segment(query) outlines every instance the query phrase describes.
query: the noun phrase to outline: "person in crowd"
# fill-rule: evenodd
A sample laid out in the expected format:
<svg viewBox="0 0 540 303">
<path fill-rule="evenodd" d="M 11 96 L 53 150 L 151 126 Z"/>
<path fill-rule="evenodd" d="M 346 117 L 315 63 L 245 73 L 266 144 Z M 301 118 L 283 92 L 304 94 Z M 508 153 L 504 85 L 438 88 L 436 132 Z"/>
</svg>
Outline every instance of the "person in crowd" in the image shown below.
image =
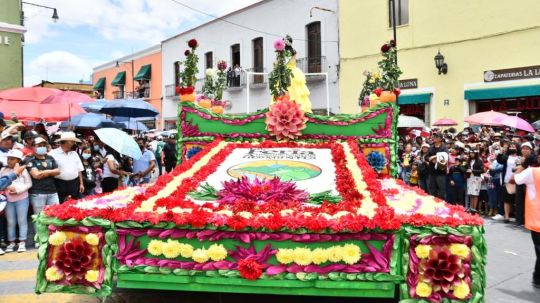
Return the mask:
<svg viewBox="0 0 540 303">
<path fill-rule="evenodd" d="M 515 210 L 516 222 L 515 224 L 518 226 L 522 226 L 524 223 L 525 202 L 525 198 L 526 186 L 522 184 L 516 186 Z M 527 168 L 537 162 L 536 156 L 533 152 L 533 145 L 529 142 L 525 142 L 521 144 L 521 157 L 519 162 L 518 169 L 522 170 Z"/>
<path fill-rule="evenodd" d="M 490 217 L 494 217 L 498 214 L 499 210 L 502 206 L 502 199 L 501 194 L 503 165 L 497 162 L 496 157 L 498 154 L 498 150 L 494 148 L 494 153 L 489 156 L 488 161 L 486 176 L 487 181 L 488 199 L 488 206 L 489 210 L 487 215 Z"/>
<path fill-rule="evenodd" d="M 93 149 L 94 152 L 104 158 L 105 158 L 107 154 L 107 149 L 106 151 L 105 145 L 102 141 L 97 138 L 96 138 L 94 142 Z"/>
<path fill-rule="evenodd" d="M 48 134 L 44 124 L 42 123 L 37 123 L 34 127 L 34 131 L 40 136 L 44 137 L 47 141 L 50 141 L 50 138 Z"/>
<path fill-rule="evenodd" d="M 83 179 L 82 177 L 84 188 L 84 192 L 82 193 L 82 197 L 90 195 L 95 194 L 95 190 L 97 178 L 96 170 L 99 166 L 93 162 L 92 149 L 87 145 L 81 152 L 81 160 L 83 167 Z"/>
<path fill-rule="evenodd" d="M 120 177 L 121 181 L 120 183 L 124 186 L 133 186 L 138 184 L 139 178 L 135 175 L 133 173 L 133 158 L 129 157 L 124 157 L 121 166 L 122 170 L 129 174 L 124 176 Z"/>
<path fill-rule="evenodd" d="M 229 66 L 227 70 L 227 86 L 229 87 L 234 86 L 234 70 L 233 72 L 232 67 Z"/>
<path fill-rule="evenodd" d="M 164 162 L 166 173 L 170 173 L 175 166 L 177 162 L 176 149 L 176 137 L 173 135 L 169 136 L 169 137 L 167 142 L 163 148 L 163 156 L 162 158 Z"/>
<path fill-rule="evenodd" d="M 161 175 L 163 171 L 163 166 L 162 151 L 165 144 L 165 143 L 162 136 L 158 136 L 156 141 L 155 143 L 154 154 L 156 161 L 156 162 L 158 169 L 159 175 Z"/>
<path fill-rule="evenodd" d="M 54 158 L 61 173 L 55 177 L 56 186 L 60 204 L 69 199 L 76 199 L 85 191 L 84 187 L 83 174 L 84 168 L 81 160 L 76 151 L 72 151 L 77 142 L 81 142 L 73 132 L 63 132 L 58 140 L 60 147 L 53 150 L 48 154 Z"/>
<path fill-rule="evenodd" d="M 503 219 L 505 223 L 510 223 L 510 214 L 512 207 L 515 203 L 515 197 L 516 187 L 515 183 L 511 182 L 514 172 L 517 166 L 519 160 L 518 151 L 518 147 L 516 143 L 512 142 L 508 145 L 503 145 L 501 152 L 496 158 L 498 163 L 503 165 L 502 177 L 503 179 L 503 187 L 504 217 Z M 500 216 L 494 219 L 500 220 Z"/>
<path fill-rule="evenodd" d="M 33 154 L 34 150 L 34 141 L 38 134 L 34 131 L 28 131 L 24 134 L 23 139 L 23 143 L 24 147 L 21 150 L 23 154 L 25 157 L 29 155 Z"/>
<path fill-rule="evenodd" d="M 433 143 L 429 149 L 425 160 L 429 162 L 428 171 L 428 192 L 432 195 L 444 200 L 446 197 L 447 169 L 448 152 L 443 142 L 443 137 L 441 133 L 433 133 Z"/>
<path fill-rule="evenodd" d="M 120 155 L 114 150 L 108 146 L 105 146 L 107 153 L 105 157 L 105 162 L 103 168 L 103 179 L 101 185 L 103 193 L 111 192 L 118 188 L 119 184 L 119 178 L 122 176 L 129 176 L 129 173 L 121 169 L 119 163 L 121 162 Z"/>
<path fill-rule="evenodd" d="M 1 133 L 0 138 L 0 162 L 2 166 L 6 166 L 7 164 L 7 153 L 13 148 L 14 144 L 13 136 L 12 136 L 9 132 L 5 131 Z"/>
<path fill-rule="evenodd" d="M 452 196 L 453 200 L 449 201 L 450 203 L 464 206 L 464 204 L 466 181 L 465 173 L 466 169 L 463 165 L 463 158 L 457 156 L 454 160 L 454 164 L 450 168 L 449 174 L 450 182 L 450 190 L 454 192 Z"/>
<path fill-rule="evenodd" d="M 26 170 L 26 166 L 22 165 L 16 164 L 12 171 L 4 176 L 0 176 L 0 190 L 4 190 Z M 9 246 L 5 242 L 7 238 L 7 223 L 4 216 L 0 210 L 0 255 L 6 254 L 3 249 Z M 5 203 L 7 207 L 7 200 Z"/>
<path fill-rule="evenodd" d="M 418 162 L 419 187 L 427 193 L 428 191 L 428 187 L 429 167 L 429 163 L 426 159 L 430 145 L 426 143 L 422 143 L 420 151 L 416 159 L 417 159 L 416 162 Z"/>
<path fill-rule="evenodd" d="M 9 244 L 4 252 L 14 252 L 17 245 L 17 252 L 22 252 L 26 251 L 26 242 L 28 231 L 28 224 L 27 217 L 29 205 L 28 191 L 32 184 L 31 177 L 25 169 L 5 190 L 5 194 L 8 202 L 5 211 L 8 229 L 8 238 Z M 12 149 L 7 154 L 7 160 L 8 164 L 0 170 L 0 176 L 4 177 L 10 174 L 14 173 L 15 166 L 19 164 L 23 159 L 23 154 L 20 150 Z M 18 243 L 15 242 L 17 237 L 17 226 L 19 231 Z"/>
<path fill-rule="evenodd" d="M 411 167 L 412 163 L 414 160 L 414 156 L 412 150 L 412 146 L 410 143 L 406 143 L 404 147 L 404 151 L 403 152 L 399 158 L 399 162 L 401 167 L 401 179 L 407 184 L 409 184 L 409 180 L 411 172 Z"/>
<path fill-rule="evenodd" d="M 467 177 L 467 193 L 469 197 L 470 203 L 469 211 L 473 213 L 478 213 L 479 197 L 482 180 L 482 175 L 484 172 L 484 165 L 482 161 L 478 150 L 474 150 L 469 153 L 469 160 L 466 171 Z"/>
<path fill-rule="evenodd" d="M 419 179 L 418 168 L 418 162 L 412 162 L 411 167 L 411 173 L 409 179 L 409 185 L 414 187 L 418 186 Z"/>
<path fill-rule="evenodd" d="M 234 78 L 235 86 L 240 86 L 240 82 L 241 72 L 242 70 L 239 64 L 235 64 L 234 69 Z"/>
<path fill-rule="evenodd" d="M 154 153 L 147 149 L 146 144 L 146 140 L 142 137 L 137 138 L 137 143 L 141 149 L 142 155 L 139 159 L 135 159 L 133 162 L 133 172 L 138 180 L 137 184 L 146 184 L 150 182 L 152 172 L 155 167 L 156 157 L 155 159 Z"/>
</svg>

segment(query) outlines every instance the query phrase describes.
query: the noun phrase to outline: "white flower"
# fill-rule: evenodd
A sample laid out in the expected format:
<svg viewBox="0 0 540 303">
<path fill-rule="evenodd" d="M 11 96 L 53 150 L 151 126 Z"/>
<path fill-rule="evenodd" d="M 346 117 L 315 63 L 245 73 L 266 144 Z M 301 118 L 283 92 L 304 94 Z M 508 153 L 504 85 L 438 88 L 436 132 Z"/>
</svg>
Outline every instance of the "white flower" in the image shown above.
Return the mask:
<svg viewBox="0 0 540 303">
<path fill-rule="evenodd" d="M 189 208 L 185 208 L 175 207 L 172 210 L 172 212 L 180 214 L 183 213 L 191 213 L 192 211 L 193 210 Z"/>
<path fill-rule="evenodd" d="M 206 76 L 209 77 L 213 77 L 215 73 L 214 69 L 213 68 L 210 68 L 206 69 Z"/>
<path fill-rule="evenodd" d="M 218 214 L 230 217 L 234 214 L 233 213 L 231 210 L 225 209 L 223 209 L 216 212 L 216 214 Z"/>
<path fill-rule="evenodd" d="M 238 213 L 236 213 L 240 216 L 246 219 L 250 219 L 253 216 L 251 212 L 243 211 Z"/>
<path fill-rule="evenodd" d="M 349 214 L 351 214 L 347 211 L 340 211 L 338 212 L 332 216 L 335 219 L 337 219 L 343 216 L 345 216 Z"/>
<path fill-rule="evenodd" d="M 286 209 L 281 211 L 280 212 L 281 216 L 283 216 L 284 217 L 288 215 L 291 215 L 295 212 L 291 209 Z"/>
<path fill-rule="evenodd" d="M 259 214 L 258 215 L 258 216 L 263 218 L 267 218 L 273 215 L 270 213 L 261 213 Z"/>
</svg>

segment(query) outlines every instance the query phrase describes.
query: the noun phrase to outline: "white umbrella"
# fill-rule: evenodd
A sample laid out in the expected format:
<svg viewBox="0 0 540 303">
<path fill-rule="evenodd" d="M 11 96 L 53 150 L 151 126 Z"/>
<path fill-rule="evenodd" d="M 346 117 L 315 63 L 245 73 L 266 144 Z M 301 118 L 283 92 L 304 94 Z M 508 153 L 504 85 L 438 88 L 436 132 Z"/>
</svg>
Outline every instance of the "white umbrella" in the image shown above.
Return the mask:
<svg viewBox="0 0 540 303">
<path fill-rule="evenodd" d="M 126 133 L 120 130 L 113 128 L 102 128 L 94 131 L 95 133 L 102 142 L 118 152 L 122 154 L 130 157 L 136 160 L 142 157 L 142 153 L 136 141 Z"/>
<path fill-rule="evenodd" d="M 397 127 L 400 128 L 423 128 L 426 126 L 424 122 L 420 119 L 416 117 L 412 116 L 400 115 L 398 117 L 398 123 Z"/>
</svg>

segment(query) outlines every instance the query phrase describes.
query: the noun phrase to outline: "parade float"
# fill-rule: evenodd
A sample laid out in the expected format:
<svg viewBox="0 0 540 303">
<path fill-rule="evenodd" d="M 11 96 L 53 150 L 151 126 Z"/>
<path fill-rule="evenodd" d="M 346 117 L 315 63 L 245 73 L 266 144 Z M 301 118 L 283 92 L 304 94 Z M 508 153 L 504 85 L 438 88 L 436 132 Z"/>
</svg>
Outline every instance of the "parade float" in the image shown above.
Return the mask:
<svg viewBox="0 0 540 303">
<path fill-rule="evenodd" d="M 151 186 L 120 189 L 110 194 L 89 197 L 46 208 L 36 219 L 39 263 L 36 292 L 82 293 L 106 298 L 115 288 L 353 297 L 398 298 L 402 302 L 484 302 L 486 249 L 481 218 L 465 212 L 462 207 L 451 205 L 393 178 L 397 173 L 396 149 L 397 145 L 396 129 L 398 109 L 393 102 L 381 102 L 356 115 L 318 116 L 305 111 L 285 93 L 275 97 L 269 108 L 245 115 L 218 114 L 191 101 L 180 102 L 178 113 L 178 155 L 181 163 L 169 174 L 161 176 Z M 277 84 L 281 75 L 273 74 Z"/>
</svg>

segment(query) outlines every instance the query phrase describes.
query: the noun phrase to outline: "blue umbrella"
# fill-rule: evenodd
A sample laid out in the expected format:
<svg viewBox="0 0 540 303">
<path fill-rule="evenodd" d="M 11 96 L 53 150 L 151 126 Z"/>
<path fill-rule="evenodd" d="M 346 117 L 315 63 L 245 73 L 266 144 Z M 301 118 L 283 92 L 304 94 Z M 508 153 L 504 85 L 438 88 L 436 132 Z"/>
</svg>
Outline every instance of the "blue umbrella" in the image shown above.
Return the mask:
<svg viewBox="0 0 540 303">
<path fill-rule="evenodd" d="M 121 117 L 113 117 L 113 121 L 121 125 L 122 125 L 121 128 L 126 129 L 140 131 L 144 132 L 149 130 L 147 126 L 139 121 L 139 120 L 135 118 Z"/>
<path fill-rule="evenodd" d="M 114 116 L 118 116 L 134 118 L 143 117 L 155 117 L 160 113 L 152 105 L 142 99 L 118 99 L 113 101 L 107 102 L 107 104 L 101 108 L 100 112 Z"/>
<path fill-rule="evenodd" d="M 94 131 L 95 133 L 102 142 L 107 145 L 121 154 L 128 156 L 136 160 L 142 157 L 142 153 L 138 145 L 134 139 L 126 133 L 118 129 L 112 128 L 102 128 Z"/>
<path fill-rule="evenodd" d="M 93 102 L 81 103 L 80 106 L 86 111 L 90 113 L 99 113 L 102 108 L 108 103 L 108 101 L 104 99 L 100 99 Z"/>
<path fill-rule="evenodd" d="M 98 114 L 94 113 L 87 113 L 85 114 L 81 114 L 71 117 L 70 121 L 65 121 L 60 124 L 60 128 L 66 128 L 70 126 L 81 128 L 92 128 L 111 127 L 115 127 L 116 123 L 112 120 L 108 119 L 103 115 Z"/>
</svg>

